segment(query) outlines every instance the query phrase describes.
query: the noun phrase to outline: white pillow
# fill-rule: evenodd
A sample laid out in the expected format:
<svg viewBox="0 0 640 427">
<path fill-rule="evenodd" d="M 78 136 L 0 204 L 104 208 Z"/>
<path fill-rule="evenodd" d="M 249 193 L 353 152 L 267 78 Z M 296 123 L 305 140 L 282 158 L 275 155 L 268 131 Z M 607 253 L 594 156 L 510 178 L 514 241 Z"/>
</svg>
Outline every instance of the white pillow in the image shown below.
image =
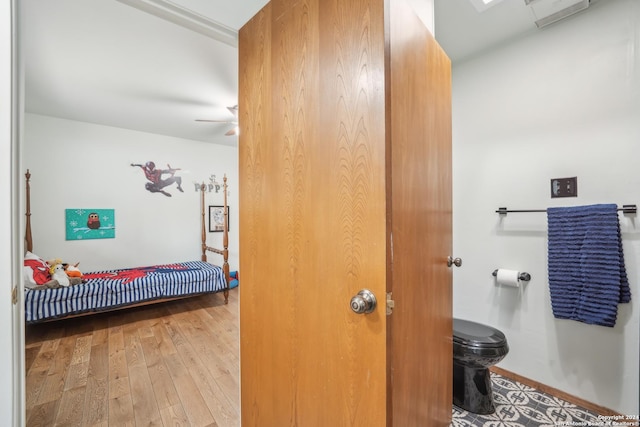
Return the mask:
<svg viewBox="0 0 640 427">
<path fill-rule="evenodd" d="M 31 252 L 26 252 L 24 259 L 24 287 L 31 289 L 43 284 L 51 280 L 51 277 L 48 264 L 39 257 Z"/>
</svg>

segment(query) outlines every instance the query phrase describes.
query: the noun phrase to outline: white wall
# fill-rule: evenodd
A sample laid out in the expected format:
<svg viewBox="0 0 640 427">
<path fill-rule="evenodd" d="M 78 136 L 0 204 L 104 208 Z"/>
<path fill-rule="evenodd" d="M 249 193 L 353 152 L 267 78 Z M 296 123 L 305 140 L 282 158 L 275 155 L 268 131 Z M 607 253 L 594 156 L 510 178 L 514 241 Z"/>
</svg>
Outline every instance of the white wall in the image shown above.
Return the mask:
<svg viewBox="0 0 640 427">
<path fill-rule="evenodd" d="M 195 182 L 208 181 L 210 174 L 215 174 L 218 182 L 222 183 L 222 175 L 227 174 L 230 194 L 228 200 L 230 208 L 230 268 L 238 269 L 238 185 L 237 148 L 199 142 L 32 114 L 25 116 L 24 153 L 23 165 L 31 171 L 31 216 L 35 253 L 45 259 L 60 258 L 69 263 L 80 262 L 80 270 L 85 272 L 114 268 L 123 268 L 200 259 L 200 193 L 195 191 Z M 115 209 L 116 239 L 65 241 L 65 209 L 72 208 Z M 165 168 L 167 164 L 181 169 L 183 193 L 179 192 L 174 184 L 166 188 L 172 198 L 145 190 L 146 179 L 141 169 L 130 164 L 154 161 L 158 167 Z M 207 193 L 206 205 L 223 205 L 223 194 Z M 208 246 L 222 247 L 222 233 L 208 233 Z M 209 253 L 209 262 L 221 264 L 221 256 Z"/>
<path fill-rule="evenodd" d="M 435 35 L 434 8 L 434 0 L 408 0 L 408 2 L 413 8 L 424 24 L 431 33 Z"/>
<path fill-rule="evenodd" d="M 0 419 L 9 425 L 20 425 L 22 419 L 19 414 L 13 414 L 14 404 L 22 400 L 14 391 L 20 389 L 14 382 L 17 376 L 13 374 L 15 368 L 19 368 L 23 365 L 18 361 L 14 361 L 14 354 L 20 354 L 19 350 L 14 352 L 14 338 L 13 308 L 11 302 L 11 291 L 14 280 L 12 273 L 16 268 L 18 257 L 15 253 L 12 237 L 12 214 L 15 210 L 12 193 L 12 180 L 15 170 L 12 164 L 12 97 L 12 66 L 12 33 L 15 29 L 12 20 L 11 10 L 13 5 L 11 1 L 0 2 L 0 174 L 0 222 L 1 226 L 0 235 L 0 299 L 1 303 L 0 312 L 0 322 L 3 326 L 0 330 L 0 378 L 5 378 L 0 383 Z"/>
<path fill-rule="evenodd" d="M 599 203 L 640 204 L 640 3 L 636 0 L 608 0 L 595 3 L 585 12 L 472 60 L 456 65 L 453 70 L 454 254 L 464 260 L 463 267 L 454 271 L 454 316 L 486 323 L 502 330 L 508 338 L 511 353 L 498 366 L 624 414 L 638 414 L 640 305 L 640 223 L 637 216 L 620 216 L 626 265 L 632 293 L 632 303 L 619 305 L 617 326 L 610 328 L 554 318 L 551 311 L 546 264 L 546 215 L 542 213 L 513 213 L 502 219 L 494 212 L 499 206 L 514 209 L 543 209 L 547 207 Z M 522 289 L 495 286 L 491 272 L 498 267 L 530 272 L 532 280 Z M 550 178 L 578 176 L 578 198 L 550 199 Z"/>
</svg>

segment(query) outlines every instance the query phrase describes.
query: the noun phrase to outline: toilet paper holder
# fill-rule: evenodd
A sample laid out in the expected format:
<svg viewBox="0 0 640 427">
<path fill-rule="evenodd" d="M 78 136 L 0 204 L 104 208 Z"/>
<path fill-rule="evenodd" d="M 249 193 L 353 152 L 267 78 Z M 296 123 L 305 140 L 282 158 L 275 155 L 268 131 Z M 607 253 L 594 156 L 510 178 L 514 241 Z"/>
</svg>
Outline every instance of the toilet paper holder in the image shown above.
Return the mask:
<svg viewBox="0 0 640 427">
<path fill-rule="evenodd" d="M 531 280 L 531 276 L 529 273 L 525 272 L 521 272 L 518 277 L 519 280 L 524 281 L 529 281 Z M 498 270 L 497 269 L 492 272 L 492 274 L 495 278 L 497 275 Z"/>
</svg>

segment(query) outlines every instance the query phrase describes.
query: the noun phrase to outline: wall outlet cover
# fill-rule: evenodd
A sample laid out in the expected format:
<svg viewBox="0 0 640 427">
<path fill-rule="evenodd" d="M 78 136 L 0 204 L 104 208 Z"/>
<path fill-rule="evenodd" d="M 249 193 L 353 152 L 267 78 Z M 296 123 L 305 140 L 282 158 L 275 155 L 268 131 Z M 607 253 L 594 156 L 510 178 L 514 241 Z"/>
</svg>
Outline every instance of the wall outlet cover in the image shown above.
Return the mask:
<svg viewBox="0 0 640 427">
<path fill-rule="evenodd" d="M 577 197 L 577 177 L 570 177 L 568 178 L 559 178 L 551 179 L 551 198 L 568 197 Z"/>
</svg>

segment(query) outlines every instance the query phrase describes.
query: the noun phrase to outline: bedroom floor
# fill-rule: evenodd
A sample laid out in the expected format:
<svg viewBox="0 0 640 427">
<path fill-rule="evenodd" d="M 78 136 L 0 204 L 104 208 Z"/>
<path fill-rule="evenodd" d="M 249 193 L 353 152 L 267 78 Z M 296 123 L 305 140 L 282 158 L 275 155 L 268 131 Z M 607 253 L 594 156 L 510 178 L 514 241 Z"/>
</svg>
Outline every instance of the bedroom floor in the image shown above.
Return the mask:
<svg viewBox="0 0 640 427">
<path fill-rule="evenodd" d="M 221 427 L 235 427 L 239 426 L 239 364 L 238 291 L 232 288 L 229 297 L 229 304 L 225 306 L 222 294 L 210 294 L 183 300 L 54 322 L 26 326 L 26 423 L 27 427 L 62 425 L 102 426 L 153 425 L 213 425 Z"/>
</svg>

